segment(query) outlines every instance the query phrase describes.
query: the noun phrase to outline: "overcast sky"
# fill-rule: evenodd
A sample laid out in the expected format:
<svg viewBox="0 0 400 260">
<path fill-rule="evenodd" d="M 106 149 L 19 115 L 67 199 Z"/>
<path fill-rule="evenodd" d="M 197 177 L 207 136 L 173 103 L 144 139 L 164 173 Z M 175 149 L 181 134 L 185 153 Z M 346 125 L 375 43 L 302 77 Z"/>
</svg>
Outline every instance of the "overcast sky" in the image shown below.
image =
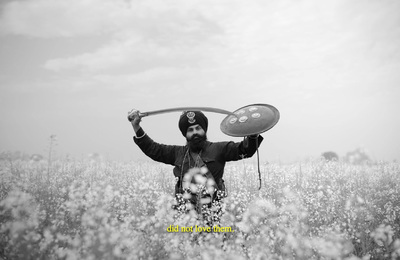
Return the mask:
<svg viewBox="0 0 400 260">
<path fill-rule="evenodd" d="M 126 118 L 127 111 L 133 108 L 145 111 L 184 106 L 209 106 L 233 111 L 243 106 L 256 103 L 270 104 L 279 109 L 281 116 L 279 123 L 263 135 L 265 139 L 259 152 L 262 160 L 289 162 L 317 156 L 326 151 L 334 151 L 341 156 L 359 147 L 366 149 L 374 160 L 400 160 L 400 0 L 312 0 L 308 1 L 288 0 L 259 1 L 163 0 L 32 0 L 28 1 L 2 0 L 0 6 L 0 151 L 19 151 L 46 154 L 50 134 L 57 135 L 57 155 L 62 156 L 67 154 L 79 158 L 95 151 L 110 159 L 132 160 L 146 159 L 132 140 L 133 130 Z M 180 133 L 177 124 L 180 112 L 143 118 L 142 127 L 156 141 L 168 144 L 184 144 L 185 140 Z M 210 141 L 241 140 L 223 134 L 218 127 L 225 116 L 220 114 L 206 113 L 210 121 L 208 136 Z"/>
</svg>

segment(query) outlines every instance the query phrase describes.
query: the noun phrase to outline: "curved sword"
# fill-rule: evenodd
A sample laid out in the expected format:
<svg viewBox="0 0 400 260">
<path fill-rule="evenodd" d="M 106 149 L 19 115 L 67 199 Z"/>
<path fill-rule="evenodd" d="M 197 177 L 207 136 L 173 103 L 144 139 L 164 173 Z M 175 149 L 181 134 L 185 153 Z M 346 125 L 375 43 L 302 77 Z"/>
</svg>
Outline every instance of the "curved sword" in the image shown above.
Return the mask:
<svg viewBox="0 0 400 260">
<path fill-rule="evenodd" d="M 146 112 L 140 112 L 139 115 L 141 117 L 149 116 L 154 115 L 172 112 L 183 111 L 202 111 L 211 112 L 229 115 L 234 115 L 234 113 L 229 111 L 217 108 L 207 107 L 177 107 L 175 108 L 171 108 L 159 110 L 150 111 Z"/>
</svg>

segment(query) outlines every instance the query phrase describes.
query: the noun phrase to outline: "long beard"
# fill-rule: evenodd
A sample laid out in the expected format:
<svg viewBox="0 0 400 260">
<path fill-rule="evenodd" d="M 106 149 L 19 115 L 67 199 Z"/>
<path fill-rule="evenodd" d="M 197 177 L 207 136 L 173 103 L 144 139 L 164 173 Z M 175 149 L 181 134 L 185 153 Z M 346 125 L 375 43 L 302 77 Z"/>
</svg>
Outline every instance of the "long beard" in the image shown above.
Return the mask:
<svg viewBox="0 0 400 260">
<path fill-rule="evenodd" d="M 202 136 L 200 135 L 194 134 L 189 140 L 187 137 L 187 143 L 189 147 L 190 150 L 197 153 L 201 151 L 205 145 L 207 138 L 206 134 Z"/>
</svg>

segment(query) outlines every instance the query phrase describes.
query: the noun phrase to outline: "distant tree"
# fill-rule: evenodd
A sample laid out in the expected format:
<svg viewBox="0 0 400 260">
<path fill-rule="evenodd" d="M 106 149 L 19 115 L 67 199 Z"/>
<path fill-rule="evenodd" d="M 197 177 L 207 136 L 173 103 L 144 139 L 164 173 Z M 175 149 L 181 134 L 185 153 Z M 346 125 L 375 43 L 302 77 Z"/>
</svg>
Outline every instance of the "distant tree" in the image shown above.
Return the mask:
<svg viewBox="0 0 400 260">
<path fill-rule="evenodd" d="M 87 158 L 91 161 L 101 161 L 103 160 L 103 156 L 101 154 L 94 152 L 95 153 L 91 153 L 87 154 Z"/>
<path fill-rule="evenodd" d="M 14 161 L 19 160 L 29 160 L 30 156 L 26 153 L 24 153 L 20 151 L 5 151 L 0 154 L 0 160 Z"/>
<path fill-rule="evenodd" d="M 368 155 L 365 150 L 361 148 L 358 148 L 353 151 L 348 152 L 345 157 L 345 160 L 350 163 L 355 164 L 362 164 L 372 160 L 370 158 Z"/>
<path fill-rule="evenodd" d="M 327 161 L 338 161 L 339 157 L 338 156 L 335 152 L 331 151 L 326 152 L 322 153 L 322 157 Z"/>
<path fill-rule="evenodd" d="M 35 161 L 36 162 L 44 160 L 44 156 L 40 154 L 32 154 L 30 158 L 31 161 Z"/>
<path fill-rule="evenodd" d="M 2 151 L 4 152 L 1 152 L 0 156 L 0 160 L 2 161 L 6 161 L 11 159 L 11 157 L 10 152 Z"/>
</svg>

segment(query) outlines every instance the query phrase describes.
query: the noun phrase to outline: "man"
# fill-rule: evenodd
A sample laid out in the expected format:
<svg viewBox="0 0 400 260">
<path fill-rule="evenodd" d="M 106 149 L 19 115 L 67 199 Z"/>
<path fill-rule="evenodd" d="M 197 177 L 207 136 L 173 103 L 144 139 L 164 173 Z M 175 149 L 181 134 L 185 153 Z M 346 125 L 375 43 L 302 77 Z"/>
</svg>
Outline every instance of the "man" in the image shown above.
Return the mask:
<svg viewBox="0 0 400 260">
<path fill-rule="evenodd" d="M 141 119 L 139 111 L 133 109 L 128 115 L 128 119 L 131 123 L 135 133 L 134 141 L 144 153 L 152 159 L 156 161 L 175 166 L 173 170 L 174 176 L 178 179 L 175 188 L 175 195 L 183 194 L 190 185 L 185 185 L 188 176 L 194 177 L 192 168 L 202 168 L 202 170 L 197 172 L 207 178 L 215 189 L 208 190 L 213 200 L 222 198 L 226 191 L 223 178 L 225 164 L 229 161 L 236 161 L 242 159 L 251 157 L 257 150 L 264 137 L 258 135 L 246 137 L 242 142 L 211 142 L 207 140 L 208 119 L 201 111 L 185 111 L 180 117 L 178 125 L 182 135 L 186 138 L 187 144 L 183 146 L 159 144 L 151 139 L 140 126 Z M 189 182 L 193 182 L 193 178 L 189 178 Z"/>
</svg>

